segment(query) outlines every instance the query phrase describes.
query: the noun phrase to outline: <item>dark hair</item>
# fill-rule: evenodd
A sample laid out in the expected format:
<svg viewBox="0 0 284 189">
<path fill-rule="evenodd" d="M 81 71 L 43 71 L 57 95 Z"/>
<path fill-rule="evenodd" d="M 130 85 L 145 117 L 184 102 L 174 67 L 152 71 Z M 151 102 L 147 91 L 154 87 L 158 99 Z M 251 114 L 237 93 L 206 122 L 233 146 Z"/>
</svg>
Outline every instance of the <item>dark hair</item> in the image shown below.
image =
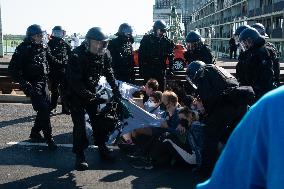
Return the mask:
<svg viewBox="0 0 284 189">
<path fill-rule="evenodd" d="M 187 117 L 193 112 L 187 107 L 182 107 L 178 112 L 178 114 L 183 114 Z"/>
<path fill-rule="evenodd" d="M 157 91 L 159 87 L 159 83 L 158 82 L 156 79 L 149 79 L 146 84 L 148 87 L 148 88 L 152 88 L 154 90 L 152 91 Z"/>
<path fill-rule="evenodd" d="M 152 97 L 153 97 L 156 102 L 160 102 L 162 98 L 162 92 L 160 91 L 155 91 L 149 96 Z"/>
<path fill-rule="evenodd" d="M 191 108 L 186 107 L 182 107 L 178 112 L 178 114 L 183 114 L 187 117 L 190 117 L 188 116 L 192 115 L 192 121 L 196 121 L 199 120 L 199 116 L 197 112 L 190 109 Z"/>
</svg>

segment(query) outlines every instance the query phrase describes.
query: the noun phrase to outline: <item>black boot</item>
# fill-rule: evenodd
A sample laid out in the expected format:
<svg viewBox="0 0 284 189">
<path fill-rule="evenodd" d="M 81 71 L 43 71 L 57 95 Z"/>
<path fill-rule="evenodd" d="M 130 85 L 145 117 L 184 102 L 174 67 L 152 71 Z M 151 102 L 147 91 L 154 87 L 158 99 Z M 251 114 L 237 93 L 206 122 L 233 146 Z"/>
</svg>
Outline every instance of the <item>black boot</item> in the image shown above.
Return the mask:
<svg viewBox="0 0 284 189">
<path fill-rule="evenodd" d="M 57 149 L 57 145 L 55 143 L 53 139 L 48 139 L 50 140 L 46 140 L 48 141 L 46 142 L 48 146 L 49 150 L 53 151 Z"/>
<path fill-rule="evenodd" d="M 46 141 L 43 136 L 39 133 L 35 132 L 32 131 L 30 134 L 29 138 L 30 138 L 32 142 L 40 143 L 45 142 L 46 142 Z"/>
<path fill-rule="evenodd" d="M 77 153 L 76 156 L 75 169 L 79 171 L 83 171 L 88 169 L 88 163 L 86 161 L 85 157 L 84 152 L 79 152 L 81 153 Z"/>
<path fill-rule="evenodd" d="M 103 160 L 111 161 L 115 160 L 115 156 L 112 151 L 110 151 L 106 145 L 101 145 L 103 146 L 99 146 L 98 149 L 99 150 L 100 158 Z"/>
</svg>

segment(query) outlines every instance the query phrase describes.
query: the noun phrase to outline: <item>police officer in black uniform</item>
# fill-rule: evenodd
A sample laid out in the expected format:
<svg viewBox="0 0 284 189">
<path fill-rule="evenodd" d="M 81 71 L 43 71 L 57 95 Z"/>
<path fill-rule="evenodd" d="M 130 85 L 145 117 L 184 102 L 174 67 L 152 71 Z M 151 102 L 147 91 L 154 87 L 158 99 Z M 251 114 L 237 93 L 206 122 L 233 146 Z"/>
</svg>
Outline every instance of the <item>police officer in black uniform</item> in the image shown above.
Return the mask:
<svg viewBox="0 0 284 189">
<path fill-rule="evenodd" d="M 165 84 L 165 77 L 167 73 L 167 77 L 168 76 L 172 75 L 172 68 L 174 56 L 173 52 L 175 45 L 172 40 L 169 39 L 166 35 L 167 27 L 166 23 L 162 20 L 157 20 L 154 24 L 153 29 L 153 33 L 144 35 L 140 43 L 139 52 L 138 50 L 139 67 L 140 73 L 144 80 L 144 85 L 151 77 L 157 80 L 159 84 L 159 90 L 164 90 Z M 169 69 L 166 74 L 166 61 L 167 57 L 169 61 Z"/>
<path fill-rule="evenodd" d="M 240 44 L 239 37 L 241 32 L 246 29 L 251 27 L 248 25 L 241 25 L 236 29 L 234 33 L 234 37 L 238 47 L 239 51 L 238 62 L 236 66 L 236 77 L 240 84 L 241 86 L 243 82 L 244 83 L 246 82 L 242 80 L 246 78 L 242 77 L 242 75 L 244 75 L 246 71 L 246 67 L 245 62 L 246 53 L 242 46 Z"/>
<path fill-rule="evenodd" d="M 243 72 L 238 73 L 238 77 L 242 81 L 242 85 L 252 86 L 254 90 L 256 96 L 256 100 L 260 98 L 264 94 L 274 88 L 273 83 L 273 74 L 274 76 L 273 67 L 273 62 L 271 58 L 268 50 L 265 46 L 265 40 L 259 33 L 256 29 L 252 28 L 247 28 L 241 32 L 240 37 L 240 43 L 245 51 L 244 61 Z"/>
<path fill-rule="evenodd" d="M 189 64 L 186 72 L 187 74 L 186 80 L 196 89 L 196 93 L 201 100 L 204 106 L 206 114 L 205 119 L 204 135 L 202 157 L 202 163 L 199 171 L 206 176 L 210 176 L 210 174 L 218 157 L 217 147 L 219 142 L 226 143 L 226 141 L 231 132 L 245 113 L 247 109 L 247 105 L 251 103 L 254 99 L 254 93 L 251 87 L 246 87 L 240 88 L 237 79 L 220 67 L 213 64 L 206 64 L 201 61 L 194 61 Z"/>
<path fill-rule="evenodd" d="M 234 35 L 235 40 L 238 45 L 238 47 L 242 47 L 239 45 L 239 39 L 240 33 L 244 30 L 248 28 L 250 28 L 250 26 L 248 25 L 242 25 L 240 26 L 235 30 Z M 243 49 L 242 50 L 243 52 Z"/>
<path fill-rule="evenodd" d="M 211 51 L 206 44 L 202 43 L 204 42 L 204 40 L 198 32 L 194 31 L 190 31 L 187 35 L 186 38 L 187 50 L 184 54 L 184 56 L 187 62 L 190 63 L 197 60 L 202 61 L 207 64 L 213 64 L 213 55 L 212 57 Z"/>
<path fill-rule="evenodd" d="M 15 52 L 13 55 L 8 68 L 14 80 L 20 84 L 21 88 L 26 95 L 31 98 L 32 105 L 34 109 L 37 113 L 34 125 L 31 130 L 30 138 L 36 142 L 40 142 L 44 141 L 47 143 L 50 150 L 55 150 L 57 147 L 52 137 L 52 130 L 50 120 L 50 100 L 48 88 L 47 83 L 47 77 L 49 70 L 48 63 L 52 61 L 58 61 L 52 56 L 48 47 L 44 42 L 44 38 L 43 35 L 44 33 L 39 25 L 34 24 L 28 27 L 26 33 L 26 37 L 22 43 L 17 47 Z M 43 131 L 44 139 L 42 136 L 39 131 Z"/>
<path fill-rule="evenodd" d="M 115 82 L 115 80 L 111 66 L 111 57 L 109 51 L 107 50 L 107 46 L 109 38 L 107 36 L 100 27 L 93 27 L 87 32 L 85 41 L 78 47 L 74 49 L 68 63 L 67 70 L 67 79 L 69 86 L 70 92 L 69 96 L 71 115 L 74 126 L 73 129 L 73 151 L 76 155 L 75 169 L 80 170 L 85 170 L 89 168 L 85 158 L 84 151 L 88 146 L 88 142 L 85 129 L 86 124 L 85 117 L 85 113 L 88 113 L 93 131 L 95 142 L 98 148 L 101 159 L 106 160 L 113 159 L 113 156 L 105 144 L 107 135 L 104 131 L 104 123 L 100 122 L 101 118 L 98 113 L 98 105 L 103 102 L 97 93 L 98 82 L 101 76 L 105 76 L 113 91 L 115 101 L 120 102 L 121 95 Z"/>
<path fill-rule="evenodd" d="M 48 45 L 50 48 L 52 55 L 56 57 L 57 60 L 61 60 L 59 65 L 58 62 L 54 61 L 50 62 L 50 70 L 49 79 L 51 86 L 50 88 L 51 92 L 51 105 L 50 110 L 56 109 L 58 98 L 60 93 L 62 104 L 62 113 L 69 114 L 69 110 L 65 97 L 66 86 L 65 73 L 66 67 L 71 51 L 71 47 L 65 42 L 63 38 L 65 35 L 65 30 L 63 30 L 61 26 L 56 26 L 52 29 L 52 33 L 51 38 L 48 43 Z"/>
<path fill-rule="evenodd" d="M 126 23 L 124 23 L 119 26 L 118 32 L 116 33 L 117 37 L 109 41 L 108 50 L 110 51 L 112 58 L 112 66 L 114 73 L 116 79 L 126 82 L 130 83 L 134 83 L 135 79 L 134 66 L 134 57 L 132 44 L 134 43 L 134 39 L 132 35 L 133 30 L 131 26 Z"/>
<path fill-rule="evenodd" d="M 273 43 L 266 41 L 265 46 L 269 52 L 269 56 L 271 57 L 273 63 L 274 79 L 274 86 L 277 87 L 280 85 L 280 67 L 279 56 L 279 52 Z M 256 29 L 260 34 L 263 38 L 269 38 L 265 31 L 265 27 L 260 23 L 256 23 L 251 26 Z"/>
</svg>

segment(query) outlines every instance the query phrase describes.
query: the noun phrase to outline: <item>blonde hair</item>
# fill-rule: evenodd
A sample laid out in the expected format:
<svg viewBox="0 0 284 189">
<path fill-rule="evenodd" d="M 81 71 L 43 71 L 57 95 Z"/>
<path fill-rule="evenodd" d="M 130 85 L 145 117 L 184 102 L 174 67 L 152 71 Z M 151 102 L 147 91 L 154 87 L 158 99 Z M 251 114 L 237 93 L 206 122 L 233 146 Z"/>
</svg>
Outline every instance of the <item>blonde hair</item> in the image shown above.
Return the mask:
<svg viewBox="0 0 284 189">
<path fill-rule="evenodd" d="M 162 98 L 166 98 L 168 102 L 169 103 L 173 103 L 171 104 L 177 105 L 178 103 L 178 96 L 172 91 L 164 91 L 162 95 Z"/>
</svg>

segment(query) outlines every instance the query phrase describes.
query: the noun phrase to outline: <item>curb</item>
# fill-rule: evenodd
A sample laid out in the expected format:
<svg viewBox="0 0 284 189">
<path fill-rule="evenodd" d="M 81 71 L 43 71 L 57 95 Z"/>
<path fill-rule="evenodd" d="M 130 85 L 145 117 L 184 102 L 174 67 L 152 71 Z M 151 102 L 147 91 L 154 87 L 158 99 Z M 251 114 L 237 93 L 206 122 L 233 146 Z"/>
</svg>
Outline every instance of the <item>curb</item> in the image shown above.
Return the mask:
<svg viewBox="0 0 284 189">
<path fill-rule="evenodd" d="M 30 98 L 29 98 L 24 95 L 20 95 L 6 94 L 0 94 L 0 102 L 4 102 L 8 103 L 6 102 L 13 103 L 31 103 Z"/>
</svg>

